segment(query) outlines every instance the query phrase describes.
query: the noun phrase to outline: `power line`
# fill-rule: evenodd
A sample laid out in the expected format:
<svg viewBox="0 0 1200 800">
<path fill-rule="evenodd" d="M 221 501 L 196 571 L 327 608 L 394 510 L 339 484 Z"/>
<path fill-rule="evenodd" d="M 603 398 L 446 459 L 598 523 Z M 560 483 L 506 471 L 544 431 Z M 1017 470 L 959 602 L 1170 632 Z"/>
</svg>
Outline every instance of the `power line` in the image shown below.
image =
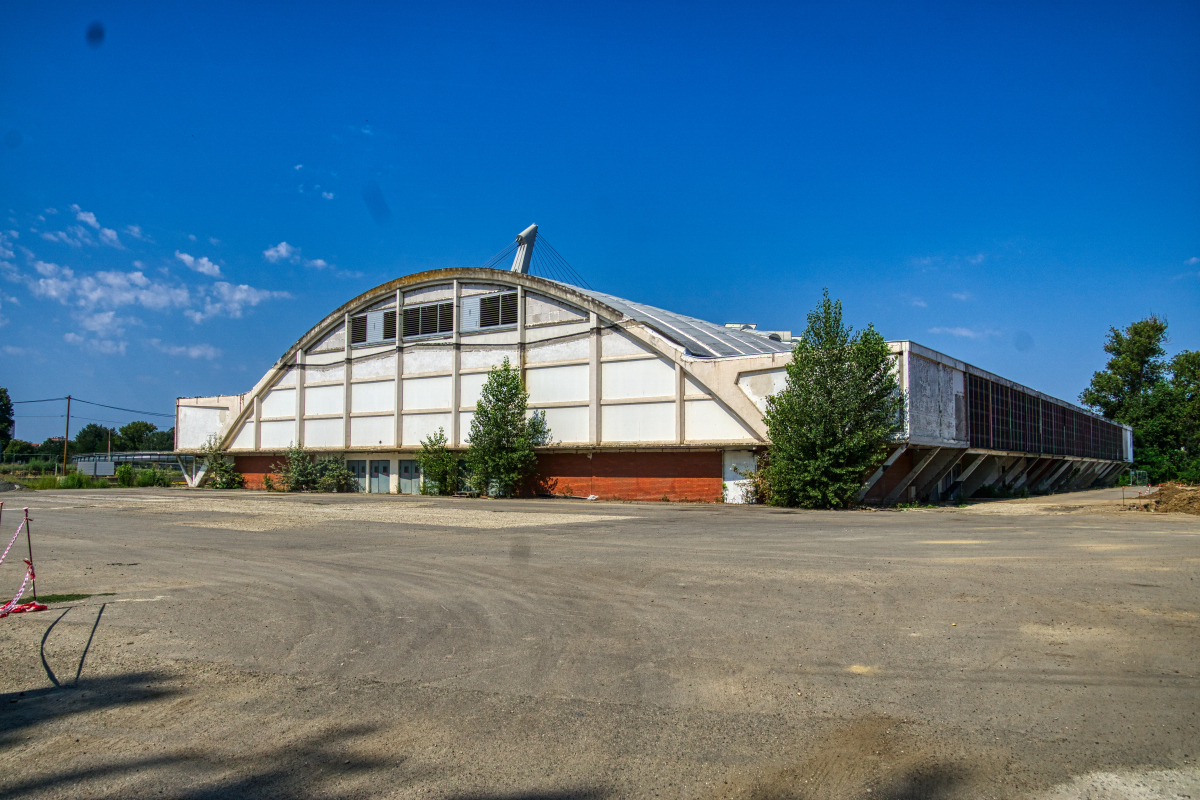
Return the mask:
<svg viewBox="0 0 1200 800">
<path fill-rule="evenodd" d="M 11 401 L 15 404 L 26 403 L 36 403 L 51 402 L 65 400 L 67 397 L 57 397 L 59 398 L 54 398 L 39 400 L 17 401 Z"/>
<path fill-rule="evenodd" d="M 124 408 L 83 400 L 77 397 L 72 396 L 71 399 L 77 402 L 110 409 L 124 411 L 129 413 L 169 418 L 174 419 L 175 415 L 169 414 Z M 59 401 L 68 399 L 66 397 L 39 400 L 19 401 L 11 401 L 15 404 L 20 403 L 38 403 Z"/>
</svg>

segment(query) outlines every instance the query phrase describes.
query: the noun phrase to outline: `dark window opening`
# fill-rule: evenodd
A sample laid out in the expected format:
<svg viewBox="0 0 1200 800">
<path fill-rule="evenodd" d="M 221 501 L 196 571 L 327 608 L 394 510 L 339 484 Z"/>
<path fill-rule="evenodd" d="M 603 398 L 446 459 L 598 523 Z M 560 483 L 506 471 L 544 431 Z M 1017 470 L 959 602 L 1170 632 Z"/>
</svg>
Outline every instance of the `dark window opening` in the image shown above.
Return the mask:
<svg viewBox="0 0 1200 800">
<path fill-rule="evenodd" d="M 396 337 L 396 311 L 384 311 L 383 322 L 383 336 L 385 340 L 394 340 Z"/>
<path fill-rule="evenodd" d="M 446 302 L 405 308 L 403 314 L 403 337 L 410 337 L 453 332 L 453 302 Z"/>
<path fill-rule="evenodd" d="M 479 324 L 481 328 L 517 324 L 517 293 L 512 292 L 496 295 L 485 296 L 480 299 Z"/>
<path fill-rule="evenodd" d="M 351 318 L 351 344 L 358 344 L 365 343 L 367 338 L 367 319 L 365 315 Z"/>
</svg>

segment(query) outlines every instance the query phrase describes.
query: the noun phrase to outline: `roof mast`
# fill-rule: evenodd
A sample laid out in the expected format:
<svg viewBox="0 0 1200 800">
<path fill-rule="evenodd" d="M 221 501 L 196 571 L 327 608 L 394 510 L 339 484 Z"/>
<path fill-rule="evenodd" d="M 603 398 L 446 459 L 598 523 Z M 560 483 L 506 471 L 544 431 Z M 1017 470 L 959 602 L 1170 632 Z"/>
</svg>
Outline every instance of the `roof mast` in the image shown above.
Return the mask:
<svg viewBox="0 0 1200 800">
<path fill-rule="evenodd" d="M 530 263 L 538 228 L 537 224 L 533 224 L 516 236 L 516 242 L 520 245 L 516 252 L 512 266 L 510 271 L 521 274 L 528 274 Z"/>
</svg>

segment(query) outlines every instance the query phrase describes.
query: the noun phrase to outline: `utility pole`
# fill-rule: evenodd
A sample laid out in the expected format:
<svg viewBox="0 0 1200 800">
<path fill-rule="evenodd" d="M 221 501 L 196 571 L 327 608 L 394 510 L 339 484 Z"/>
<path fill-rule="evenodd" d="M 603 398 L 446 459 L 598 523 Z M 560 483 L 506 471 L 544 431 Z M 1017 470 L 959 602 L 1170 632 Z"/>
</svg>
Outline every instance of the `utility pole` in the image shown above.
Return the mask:
<svg viewBox="0 0 1200 800">
<path fill-rule="evenodd" d="M 66 477 L 69 440 L 70 407 L 71 395 L 67 395 L 66 426 L 66 430 L 64 435 L 63 456 L 63 476 Z"/>
</svg>

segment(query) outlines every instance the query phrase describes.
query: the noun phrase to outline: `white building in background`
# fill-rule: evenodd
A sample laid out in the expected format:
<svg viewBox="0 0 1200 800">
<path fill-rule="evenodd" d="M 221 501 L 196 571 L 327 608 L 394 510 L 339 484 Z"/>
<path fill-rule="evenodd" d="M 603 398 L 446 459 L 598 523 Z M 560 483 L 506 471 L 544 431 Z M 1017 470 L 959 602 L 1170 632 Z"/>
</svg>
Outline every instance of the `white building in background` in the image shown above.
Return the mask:
<svg viewBox="0 0 1200 800">
<path fill-rule="evenodd" d="M 790 332 L 760 331 L 751 324 L 718 325 L 529 273 L 538 231 L 533 225 L 517 237 L 512 267 L 432 270 L 395 279 L 344 303 L 293 344 L 247 394 L 178 399 L 176 413 L 176 450 L 193 453 L 214 437 L 255 489 L 282 451 L 292 445 L 345 456 L 366 491 L 412 493 L 420 487 L 414 457 L 423 439 L 441 428 L 454 448 L 465 449 L 475 405 L 487 373 L 506 358 L 522 372 L 532 408 L 544 411 L 554 442 L 539 453 L 539 493 L 645 500 L 741 501 L 742 475 L 768 440 L 762 417 L 766 398 L 783 387 L 791 349 Z M 865 500 L 886 503 L 976 490 L 987 483 L 1043 490 L 1085 485 L 1113 478 L 1133 456 L 1129 429 L 916 344 L 895 341 L 900 381 L 909 397 L 905 434 L 866 485 Z"/>
</svg>

